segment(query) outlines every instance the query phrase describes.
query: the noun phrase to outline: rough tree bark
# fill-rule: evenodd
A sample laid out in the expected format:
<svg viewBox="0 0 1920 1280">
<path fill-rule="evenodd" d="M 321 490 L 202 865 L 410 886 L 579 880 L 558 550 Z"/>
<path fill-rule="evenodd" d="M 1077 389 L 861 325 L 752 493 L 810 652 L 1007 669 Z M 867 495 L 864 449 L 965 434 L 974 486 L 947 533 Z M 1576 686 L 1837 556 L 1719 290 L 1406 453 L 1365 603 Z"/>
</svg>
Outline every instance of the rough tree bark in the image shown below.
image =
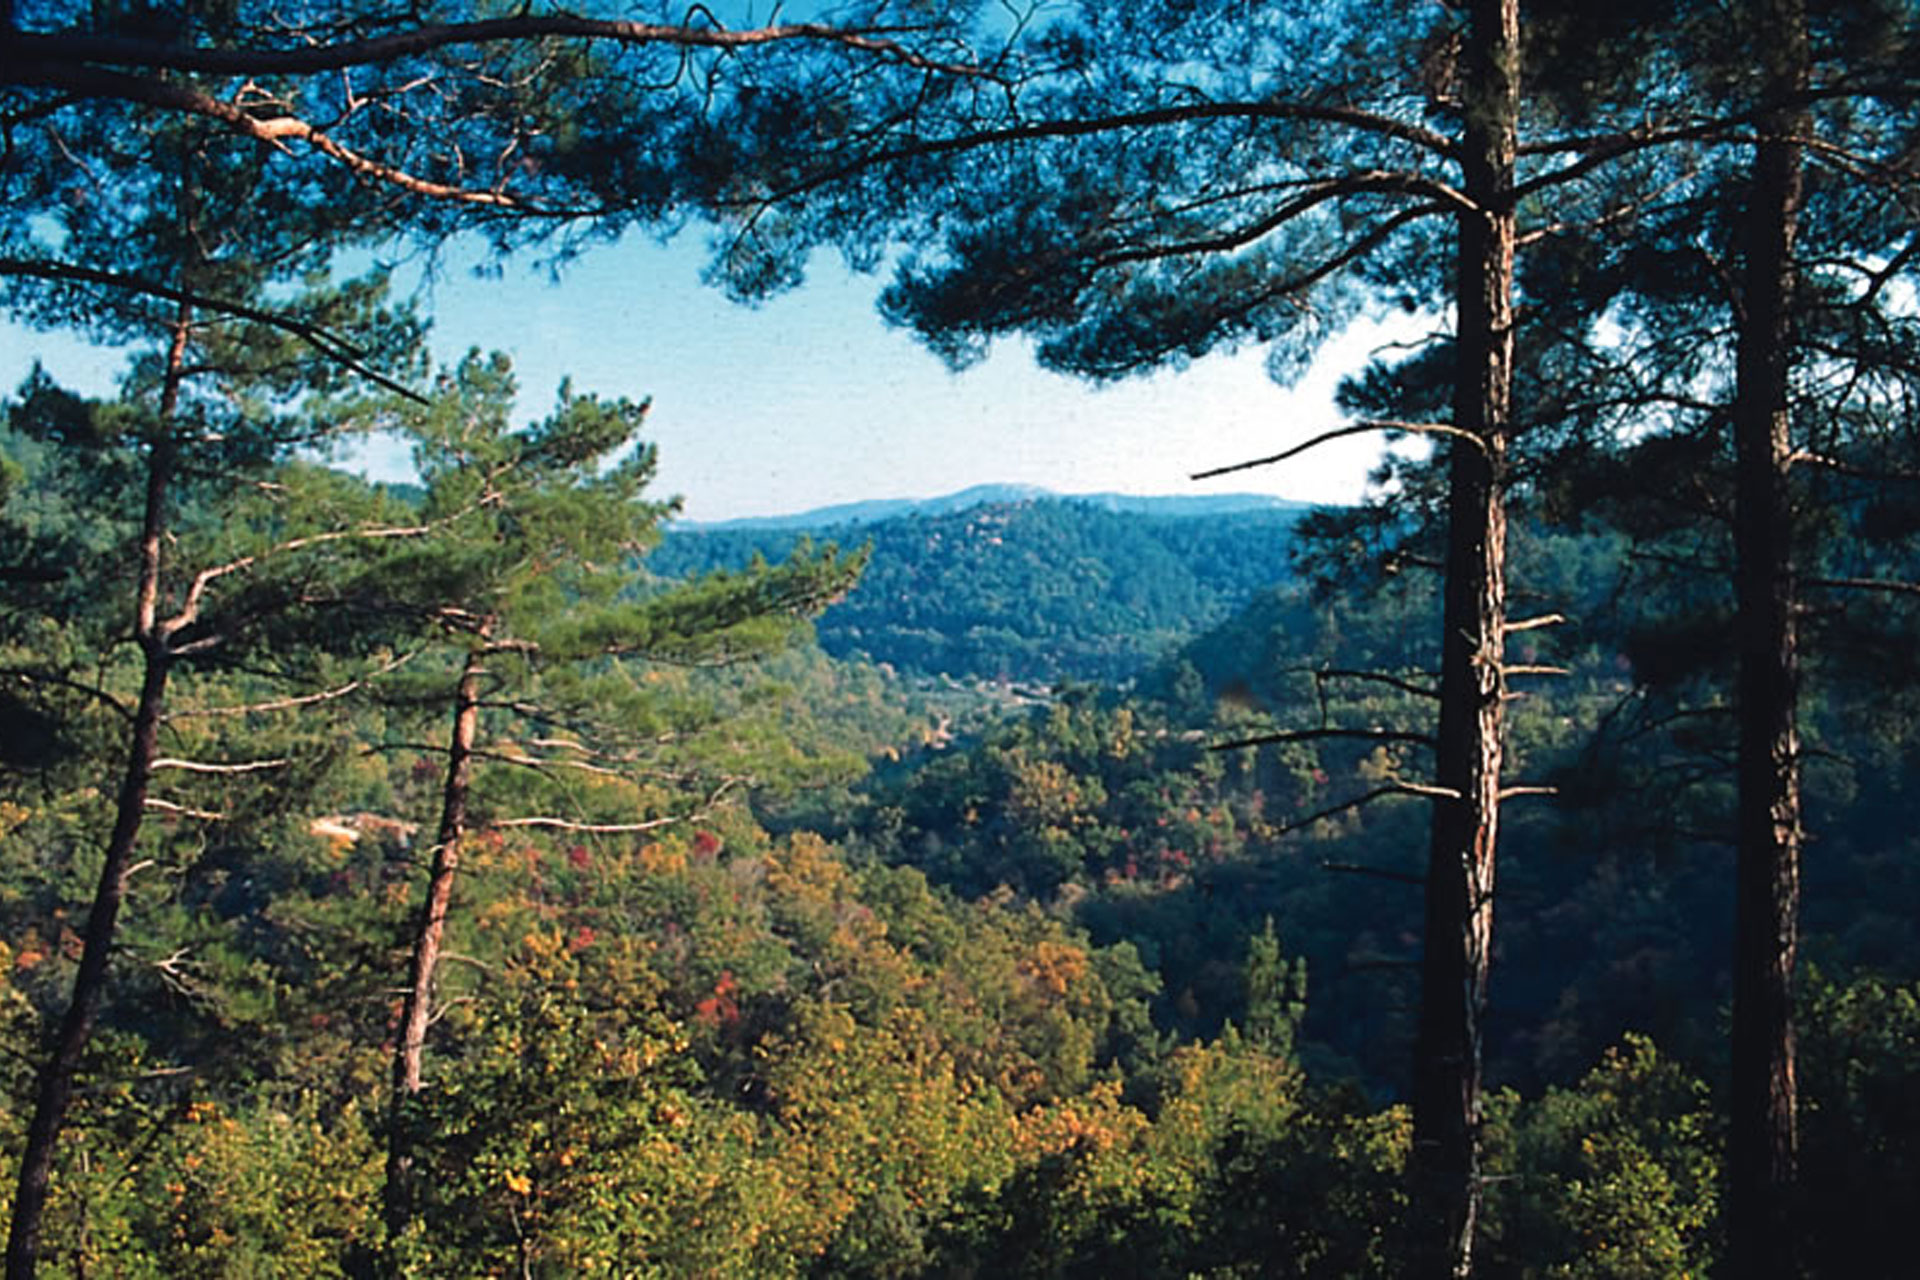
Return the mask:
<svg viewBox="0 0 1920 1280">
<path fill-rule="evenodd" d="M 1437 782 L 1450 793 L 1435 801 L 1427 880 L 1421 1003 L 1413 1094 L 1412 1211 L 1413 1275 L 1463 1278 L 1473 1271 L 1473 1241 L 1481 1200 L 1479 1164 L 1482 1033 L 1490 964 L 1495 861 L 1503 761 L 1506 464 L 1513 361 L 1512 285 L 1516 237 L 1512 197 L 1519 98 L 1518 0 L 1475 0 L 1465 42 L 1465 126 L 1461 150 L 1464 190 L 1476 207 L 1459 215 L 1455 426 L 1472 435 L 1451 445 Z"/>
<path fill-rule="evenodd" d="M 413 1217 L 416 1198 L 412 1129 L 407 1120 L 408 1103 L 421 1092 L 424 1044 L 431 1017 L 435 977 L 465 831 L 483 671 L 481 650 L 476 649 L 466 660 L 455 692 L 441 815 L 433 853 L 427 893 L 414 935 L 408 987 L 402 1009 L 394 1056 L 384 1210 L 390 1239 L 399 1237 Z"/>
<path fill-rule="evenodd" d="M 1801 139 L 1809 125 L 1804 107 L 1788 105 L 1762 115 L 1744 226 L 1733 422 L 1736 477 L 1734 534 L 1739 717 L 1737 850 L 1730 1149 L 1729 1271 L 1745 1278 L 1797 1275 L 1791 1224 L 1797 1169 L 1797 1110 L 1792 989 L 1797 947 L 1802 833 L 1799 766 L 1797 597 L 1792 548 L 1793 506 L 1788 486 L 1792 447 L 1788 395 L 1793 255 L 1802 197 Z M 1806 88 L 1810 55 L 1802 0 L 1772 0 L 1756 27 L 1766 48 L 1763 91 L 1770 100 L 1788 99 Z"/>
<path fill-rule="evenodd" d="M 38 1078 L 35 1105 L 20 1163 L 7 1246 L 7 1280 L 29 1280 L 36 1272 L 42 1225 L 59 1137 L 106 985 L 110 958 L 134 849 L 139 838 L 158 749 L 172 659 L 169 627 L 160 617 L 161 581 L 176 450 L 173 436 L 191 321 L 191 311 L 182 305 L 174 320 L 156 425 L 149 450 L 135 602 L 135 637 L 143 655 L 143 681 L 132 722 L 127 759 L 116 803 L 116 813 L 87 922 L 70 1001 Z"/>
</svg>

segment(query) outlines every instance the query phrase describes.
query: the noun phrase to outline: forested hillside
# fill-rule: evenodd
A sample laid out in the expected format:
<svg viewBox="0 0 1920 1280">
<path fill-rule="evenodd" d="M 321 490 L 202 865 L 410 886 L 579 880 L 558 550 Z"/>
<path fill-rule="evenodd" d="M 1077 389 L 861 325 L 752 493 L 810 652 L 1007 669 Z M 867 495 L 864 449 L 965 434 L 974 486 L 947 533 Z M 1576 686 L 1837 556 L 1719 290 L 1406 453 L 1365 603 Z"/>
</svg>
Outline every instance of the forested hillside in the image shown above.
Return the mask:
<svg viewBox="0 0 1920 1280">
<path fill-rule="evenodd" d="M 836 657 L 861 655 L 915 674 L 1045 684 L 1064 679 L 1119 681 L 1137 674 L 1170 645 L 1213 623 L 1289 573 L 1289 531 L 1300 512 L 1284 508 L 1208 516 L 1163 515 L 1066 498 L 1032 497 L 1016 502 L 992 501 L 955 510 L 889 516 L 856 525 L 671 531 L 650 564 L 669 576 L 720 568 L 743 569 L 755 557 L 783 560 L 801 537 L 872 548 L 861 585 L 817 626 L 821 646 Z"/>
<path fill-rule="evenodd" d="M 0 4 L 0 302 L 17 333 L 78 337 L 112 354 L 119 379 L 69 386 L 39 364 L 0 401 L 0 1125 L 7 1277 L 501 1276 L 1847 1280 L 1908 1274 L 1920 1160 L 1920 337 L 1920 7 L 1904 1 L 1079 4 L 1044 9 L 872 0 L 793 20 L 732 7 L 78 3 Z M 1271 450 L 1221 470 L 1288 465 L 1349 437 L 1393 444 L 1357 505 L 1185 514 L 1035 496 L 903 513 L 885 493 L 824 528 L 676 529 L 642 386 L 576 387 L 529 406 L 506 354 L 435 355 L 432 281 L 450 247 L 584 273 L 603 242 L 701 227 L 712 283 L 745 303 L 802 286 L 816 250 L 888 276 L 878 307 L 958 371 L 1010 338 L 1046 370 L 1101 383 L 1256 348 L 1283 383 L 1357 320 L 1436 318 L 1345 373 L 1330 421 L 1275 411 Z M 410 481 L 377 484 L 344 462 L 375 438 L 409 451 Z M 713 393 L 731 412 L 735 365 L 717 353 Z"/>
</svg>

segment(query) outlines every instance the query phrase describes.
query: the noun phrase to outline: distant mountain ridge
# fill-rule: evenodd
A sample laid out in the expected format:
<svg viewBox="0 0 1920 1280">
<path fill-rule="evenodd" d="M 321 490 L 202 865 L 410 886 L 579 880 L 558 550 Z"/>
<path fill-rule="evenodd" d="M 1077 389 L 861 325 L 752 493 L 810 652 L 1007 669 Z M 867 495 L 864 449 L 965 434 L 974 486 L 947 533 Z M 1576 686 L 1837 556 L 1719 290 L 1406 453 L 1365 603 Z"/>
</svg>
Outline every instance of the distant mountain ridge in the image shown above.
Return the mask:
<svg viewBox="0 0 1920 1280">
<path fill-rule="evenodd" d="M 673 527 L 648 560 L 648 568 L 665 579 L 744 567 L 757 556 L 779 562 L 803 537 L 870 546 L 872 555 L 860 585 L 818 620 L 820 644 L 835 657 L 858 653 L 924 675 L 1029 681 L 1126 680 L 1289 574 L 1294 525 L 1311 507 L 1264 496 L 1145 498 L 1122 495 L 1063 496 L 1025 487 L 983 486 L 928 502 L 868 503 L 769 520 Z"/>
<path fill-rule="evenodd" d="M 825 530 L 865 525 L 908 515 L 947 515 L 980 507 L 1040 501 L 1080 504 L 1106 511 L 1169 518 L 1201 518 L 1257 512 L 1303 512 L 1313 505 L 1264 494 L 1184 495 L 1146 496 L 1115 493 L 1063 494 L 1039 486 L 1012 484 L 981 484 L 938 497 L 876 499 L 832 505 L 793 514 L 743 517 L 717 521 L 675 521 L 672 528 L 689 531 L 776 530 Z"/>
</svg>

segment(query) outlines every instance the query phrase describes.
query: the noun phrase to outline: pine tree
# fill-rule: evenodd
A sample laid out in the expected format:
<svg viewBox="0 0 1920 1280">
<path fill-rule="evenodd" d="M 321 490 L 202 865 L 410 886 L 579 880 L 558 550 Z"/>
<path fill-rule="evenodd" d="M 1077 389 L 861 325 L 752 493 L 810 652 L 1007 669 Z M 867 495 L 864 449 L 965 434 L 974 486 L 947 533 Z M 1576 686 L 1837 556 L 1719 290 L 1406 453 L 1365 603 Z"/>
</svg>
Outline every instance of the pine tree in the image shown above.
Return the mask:
<svg viewBox="0 0 1920 1280">
<path fill-rule="evenodd" d="M 1901 66 L 1914 24 L 1911 6 L 1780 3 L 1726 13 L 1680 7 L 1685 91 L 1751 128 L 1711 135 L 1645 174 L 1665 194 L 1560 264 L 1584 304 L 1620 317 L 1617 339 L 1589 350 L 1575 392 L 1548 392 L 1572 427 L 1576 459 L 1560 458 L 1563 511 L 1610 486 L 1590 481 L 1579 455 L 1631 436 L 1624 461 L 1613 462 L 1610 507 L 1697 596 L 1703 576 L 1718 572 L 1730 597 L 1711 645 L 1691 653 L 1666 645 L 1664 681 L 1724 666 L 1737 720 L 1733 804 L 1736 918 L 1730 1148 L 1729 1257 L 1740 1275 L 1794 1275 L 1808 1259 L 1795 1257 L 1796 1073 L 1792 1015 L 1803 834 L 1801 696 L 1810 605 L 1827 588 L 1849 585 L 1822 566 L 1858 557 L 1828 533 L 1840 507 L 1860 504 L 1873 474 L 1897 476 L 1910 456 L 1887 429 L 1888 407 L 1910 396 L 1912 364 L 1886 344 L 1911 323 L 1885 304 L 1884 291 L 1901 275 L 1912 178 L 1898 158 L 1911 140 Z M 1898 583 L 1855 578 L 1850 585 L 1897 590 Z M 1839 639 L 1815 613 L 1814 634 Z M 1808 157 L 1836 157 L 1831 174 Z"/>
<path fill-rule="evenodd" d="M 383 312 L 378 279 L 336 286 L 324 270 L 328 256 L 350 230 L 324 208 L 304 212 L 260 170 L 259 155 L 237 155 L 189 127 L 162 130 L 147 138 L 141 165 L 92 198 L 68 203 L 58 223 L 68 253 L 93 265 L 85 279 L 23 280 L 15 291 L 16 312 L 46 323 L 78 324 L 99 339 L 144 346 L 119 407 L 93 407 L 36 377 L 13 416 L 15 429 L 66 455 L 76 471 L 93 470 L 107 517 L 130 529 L 127 540 L 75 565 L 40 555 L 43 602 L 60 592 L 115 584 L 125 592 L 112 614 L 110 648 L 130 634 L 141 674 L 127 719 L 121 779 L 70 1001 L 42 1070 L 21 1167 L 8 1250 L 8 1275 L 31 1275 L 57 1140 L 103 994 L 129 870 L 153 796 L 170 683 L 181 669 L 242 659 L 268 618 L 287 625 L 303 604 L 283 575 L 347 537 L 299 484 L 281 489 L 256 519 L 234 519 L 234 499 L 252 494 L 293 451 L 325 442 L 293 407 L 304 396 L 337 390 L 353 368 L 395 385 L 368 362 L 404 373 L 418 329 L 407 316 Z M 335 333 L 356 328 L 383 353 L 357 361 Z"/>
<path fill-rule="evenodd" d="M 674 506 L 642 497 L 655 469 L 654 451 L 638 441 L 647 405 L 577 396 L 563 386 L 555 413 L 527 429 L 512 424 L 514 384 L 505 358 L 473 354 L 444 379 L 430 407 L 404 415 L 425 489 L 418 518 L 431 531 L 339 589 L 341 607 L 408 621 L 449 654 L 442 674 L 410 678 L 394 695 L 447 716 L 440 807 L 424 899 L 409 939 L 409 972 L 395 1041 L 386 1200 L 390 1247 L 403 1243 L 419 1197 L 415 1153 L 432 1113 L 421 1105 L 427 1032 L 434 1018 L 436 978 L 464 844 L 475 829 L 545 828 L 587 837 L 637 834 L 690 819 L 747 778 L 746 769 L 716 770 L 701 762 L 699 713 L 666 707 L 634 675 L 637 663 L 710 664 L 742 660 L 779 648 L 804 630 L 807 617 L 852 588 L 862 557 L 802 547 L 785 563 L 673 585 L 651 584 L 639 565 Z M 478 800 L 478 773 L 494 764 L 524 771 L 546 785 Z M 576 788 L 552 780 L 572 775 L 594 784 Z M 610 794 L 606 782 L 618 777 L 633 784 Z M 647 782 L 664 774 L 673 781 L 664 789 Z"/>
<path fill-rule="evenodd" d="M 1597 128 L 1528 137 L 1523 155 L 1522 32 L 1517 4 L 1486 0 L 1457 6 L 1134 5 L 1119 13 L 1091 5 L 982 62 L 1008 86 L 997 96 L 935 83 L 904 86 L 895 100 L 828 67 L 739 95 L 726 132 L 752 166 L 712 201 L 733 223 L 718 268 L 749 295 L 794 283 L 813 244 L 836 242 L 855 264 L 873 264 L 881 242 L 910 243 L 881 306 L 958 366 L 977 358 L 996 335 L 1029 334 L 1043 366 L 1092 378 L 1112 378 L 1246 344 L 1266 345 L 1276 374 L 1296 373 L 1319 340 L 1357 314 L 1394 305 L 1455 311 L 1441 418 L 1339 425 L 1264 461 L 1280 462 L 1328 438 L 1386 429 L 1427 436 L 1445 446 L 1442 646 L 1434 776 L 1387 789 L 1433 802 L 1421 1028 L 1414 1075 L 1416 1272 L 1427 1275 L 1467 1274 L 1480 1187 L 1475 1156 L 1503 764 L 1508 636 L 1552 619 L 1510 619 L 1505 592 L 1505 519 L 1513 472 L 1514 289 L 1522 207 L 1534 218 L 1553 200 L 1559 222 L 1603 217 L 1608 197 L 1583 177 L 1663 135 L 1663 121 L 1629 131 L 1603 112 Z"/>
</svg>

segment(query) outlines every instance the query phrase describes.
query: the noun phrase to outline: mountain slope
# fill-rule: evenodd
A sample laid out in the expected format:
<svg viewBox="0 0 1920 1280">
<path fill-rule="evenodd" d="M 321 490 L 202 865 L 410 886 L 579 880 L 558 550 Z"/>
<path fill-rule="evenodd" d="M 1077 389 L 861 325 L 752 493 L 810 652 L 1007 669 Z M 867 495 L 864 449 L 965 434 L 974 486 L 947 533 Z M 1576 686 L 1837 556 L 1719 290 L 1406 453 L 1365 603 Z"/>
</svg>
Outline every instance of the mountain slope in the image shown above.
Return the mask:
<svg viewBox="0 0 1920 1280">
<path fill-rule="evenodd" d="M 1287 575 L 1291 525 L 1303 508 L 1274 506 L 1221 515 L 1160 515 L 1107 507 L 1096 501 L 1043 496 L 930 513 L 918 510 L 857 525 L 675 529 L 648 562 L 656 573 L 676 577 L 718 567 L 740 567 L 757 554 L 777 560 L 800 538 L 815 534 L 870 541 L 873 555 L 862 585 L 818 623 L 821 644 L 832 654 L 860 653 L 926 675 L 1046 682 L 1068 679 L 1124 680 Z"/>
</svg>

